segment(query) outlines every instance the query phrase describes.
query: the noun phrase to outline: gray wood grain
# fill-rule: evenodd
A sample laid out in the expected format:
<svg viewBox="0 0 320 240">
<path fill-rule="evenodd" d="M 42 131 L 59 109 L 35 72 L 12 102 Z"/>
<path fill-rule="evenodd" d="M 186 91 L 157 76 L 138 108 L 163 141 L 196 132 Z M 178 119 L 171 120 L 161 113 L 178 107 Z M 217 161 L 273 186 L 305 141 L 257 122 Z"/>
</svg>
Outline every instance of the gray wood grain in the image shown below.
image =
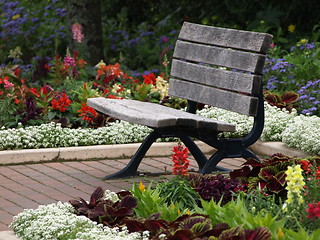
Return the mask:
<svg viewBox="0 0 320 240">
<path fill-rule="evenodd" d="M 183 98 L 197 102 L 199 102 L 231 111 L 243 114 L 250 116 L 255 116 L 257 112 L 258 98 L 250 96 L 211 87 L 199 84 L 189 82 L 172 78 L 171 78 L 169 82 L 169 94 L 178 97 Z"/>
<path fill-rule="evenodd" d="M 178 38 L 190 41 L 220 46 L 251 51 L 263 53 L 266 53 L 269 47 L 272 42 L 272 35 L 264 33 L 260 33 L 240 30 L 221 28 L 196 24 L 187 22 L 184 22 Z"/>
<path fill-rule="evenodd" d="M 244 52 L 227 48 L 223 48 L 219 47 L 200 44 L 177 40 L 173 56 L 175 58 L 183 59 L 195 62 L 201 63 L 205 63 L 228 68 L 234 69 L 261 74 L 265 60 L 265 56 L 260 54 L 256 54 L 248 52 Z"/>
<path fill-rule="evenodd" d="M 122 120 L 155 128 L 170 127 L 182 127 L 206 129 L 217 132 L 227 131 L 231 132 L 235 131 L 235 125 L 203 117 L 193 114 L 161 105 L 148 102 L 143 102 L 125 99 L 109 99 L 102 97 L 90 98 L 87 100 L 87 104 L 98 111 Z"/>
<path fill-rule="evenodd" d="M 250 94 L 257 95 L 259 94 L 261 83 L 261 76 L 251 74 L 232 71 L 216 68 L 211 67 L 173 59 L 171 69 L 171 76 L 174 78 L 179 78 L 190 81 L 195 82 L 214 87 L 222 88 L 227 89 L 234 91 L 238 91 Z"/>
</svg>

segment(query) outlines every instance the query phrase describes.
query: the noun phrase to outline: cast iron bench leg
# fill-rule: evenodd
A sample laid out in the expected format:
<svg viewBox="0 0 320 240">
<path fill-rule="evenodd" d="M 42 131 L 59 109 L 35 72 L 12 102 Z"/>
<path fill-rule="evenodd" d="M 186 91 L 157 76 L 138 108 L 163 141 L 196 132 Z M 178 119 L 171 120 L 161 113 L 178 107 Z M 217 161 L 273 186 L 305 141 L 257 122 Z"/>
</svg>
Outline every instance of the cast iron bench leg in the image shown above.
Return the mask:
<svg viewBox="0 0 320 240">
<path fill-rule="evenodd" d="M 113 174 L 109 175 L 104 178 L 106 180 L 116 178 L 123 178 L 137 175 L 137 169 L 143 158 L 151 146 L 156 140 L 158 138 L 162 136 L 154 130 L 153 132 L 149 134 L 145 140 L 142 143 L 128 164 L 125 168 Z"/>
<path fill-rule="evenodd" d="M 220 149 L 214 154 L 210 157 L 207 163 L 204 167 L 200 172 L 200 173 L 204 174 L 208 174 L 214 171 L 229 171 L 231 170 L 221 167 L 217 166 L 217 165 L 222 159 L 227 158 L 232 158 L 237 157 L 246 159 L 250 159 L 250 158 L 254 159 L 259 162 L 260 162 L 260 159 L 253 153 L 249 150 L 244 148 L 238 156 L 233 155 L 229 155 L 224 149 Z"/>
<path fill-rule="evenodd" d="M 199 148 L 190 137 L 183 136 L 179 138 L 181 139 L 181 140 L 189 150 L 190 152 L 193 156 L 197 162 L 197 163 L 199 167 L 199 172 L 205 166 L 208 161 L 208 159 L 207 158 Z"/>
<path fill-rule="evenodd" d="M 210 157 L 208 161 L 204 167 L 200 172 L 202 174 L 208 174 L 214 171 L 221 171 L 226 172 L 224 171 L 229 171 L 229 169 L 224 168 L 216 166 L 219 162 L 227 156 L 227 155 L 224 149 L 219 149 Z"/>
</svg>

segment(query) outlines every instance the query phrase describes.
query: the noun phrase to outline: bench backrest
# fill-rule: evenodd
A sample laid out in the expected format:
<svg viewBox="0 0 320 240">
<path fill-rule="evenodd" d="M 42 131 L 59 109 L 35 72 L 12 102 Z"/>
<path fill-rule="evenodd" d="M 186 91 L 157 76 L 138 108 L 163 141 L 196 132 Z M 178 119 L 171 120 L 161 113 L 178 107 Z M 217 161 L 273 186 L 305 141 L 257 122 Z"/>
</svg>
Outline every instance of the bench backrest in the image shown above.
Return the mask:
<svg viewBox="0 0 320 240">
<path fill-rule="evenodd" d="M 207 26 L 185 22 L 182 27 L 174 51 L 171 72 L 171 77 L 169 81 L 169 95 L 183 98 L 196 102 L 202 103 L 251 116 L 256 116 L 258 105 L 258 96 L 262 93 L 261 78 L 267 50 L 271 43 L 272 39 L 272 35 L 268 34 Z"/>
</svg>

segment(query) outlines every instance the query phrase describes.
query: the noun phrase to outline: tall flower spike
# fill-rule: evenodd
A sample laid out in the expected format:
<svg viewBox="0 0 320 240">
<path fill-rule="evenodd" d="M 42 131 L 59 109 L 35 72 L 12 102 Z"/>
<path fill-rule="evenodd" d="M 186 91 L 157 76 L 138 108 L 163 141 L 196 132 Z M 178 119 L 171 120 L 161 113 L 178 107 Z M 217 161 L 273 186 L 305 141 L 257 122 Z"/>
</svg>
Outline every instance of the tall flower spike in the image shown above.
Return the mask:
<svg viewBox="0 0 320 240">
<path fill-rule="evenodd" d="M 289 166 L 286 172 L 287 187 L 285 188 L 288 190 L 286 203 L 287 202 L 289 204 L 294 203 L 292 202 L 296 201 L 300 204 L 304 202 L 302 195 L 303 188 L 305 185 L 304 179 L 302 175 L 302 170 L 300 165 L 296 165 L 294 166 Z"/>
<path fill-rule="evenodd" d="M 173 149 L 174 154 L 172 156 L 172 160 L 174 164 L 173 167 L 173 174 L 184 176 L 182 175 L 188 175 L 188 169 L 190 162 L 187 158 L 188 158 L 189 151 L 187 147 L 183 147 L 180 142 L 177 147 L 176 145 Z"/>
<path fill-rule="evenodd" d="M 82 32 L 82 25 L 80 24 L 73 24 L 72 27 L 73 38 L 76 42 L 81 43 L 84 37 L 84 34 Z"/>
</svg>

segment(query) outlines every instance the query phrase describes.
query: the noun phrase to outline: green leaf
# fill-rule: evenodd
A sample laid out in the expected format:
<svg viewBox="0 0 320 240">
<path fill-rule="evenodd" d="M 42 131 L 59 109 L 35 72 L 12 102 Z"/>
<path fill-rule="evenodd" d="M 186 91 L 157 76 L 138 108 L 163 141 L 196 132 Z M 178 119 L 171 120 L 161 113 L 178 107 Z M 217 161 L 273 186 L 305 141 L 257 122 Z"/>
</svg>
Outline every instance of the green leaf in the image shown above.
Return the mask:
<svg viewBox="0 0 320 240">
<path fill-rule="evenodd" d="M 56 112 L 54 111 L 49 111 L 47 115 L 48 116 L 48 120 L 50 121 L 55 118 L 56 114 Z"/>
</svg>

